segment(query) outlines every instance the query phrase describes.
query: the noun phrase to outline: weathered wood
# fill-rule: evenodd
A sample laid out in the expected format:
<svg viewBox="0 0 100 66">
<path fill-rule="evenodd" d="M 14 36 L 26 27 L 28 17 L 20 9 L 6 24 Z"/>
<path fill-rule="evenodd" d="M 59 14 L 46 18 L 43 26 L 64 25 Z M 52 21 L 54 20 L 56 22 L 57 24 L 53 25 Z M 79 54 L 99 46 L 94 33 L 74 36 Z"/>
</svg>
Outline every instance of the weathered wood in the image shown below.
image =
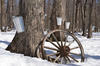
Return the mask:
<svg viewBox="0 0 100 66">
<path fill-rule="evenodd" d="M 38 49 L 38 51 L 40 51 L 39 55 L 40 54 L 39 58 L 41 55 L 41 58 L 46 59 L 52 62 L 58 63 L 62 63 L 62 61 L 61 59 L 63 58 L 67 58 L 66 59 L 65 61 L 64 59 L 63 61 L 67 63 L 66 61 L 67 59 L 68 60 L 68 62 L 73 62 L 71 61 L 80 62 L 78 61 L 84 62 L 84 50 L 80 42 L 75 35 L 69 32 L 67 33 L 67 31 L 62 31 L 64 30 L 55 29 L 57 30 L 54 30 L 48 33 L 45 37 L 43 41 L 42 46 L 41 45 L 42 50 Z M 56 40 L 58 41 L 53 42 L 49 40 L 48 39 L 53 36 L 50 36 L 56 33 L 56 32 L 59 33 L 65 34 L 64 35 L 65 38 L 66 37 L 66 33 L 68 35 L 67 36 L 71 37 L 66 39 L 69 40 L 70 38 L 74 40 L 70 41 L 72 40 L 65 42 L 66 40 L 62 42 L 62 40 L 57 40 L 59 39 L 57 37 Z M 80 61 L 79 58 L 78 59 L 74 56 L 73 55 L 79 56 L 80 57 Z M 48 46 L 46 42 L 48 42 L 51 46 L 50 48 L 49 45 Z M 78 53 L 71 50 L 73 50 L 77 51 L 80 50 Z M 63 36 L 59 35 L 61 39 L 62 36 L 63 38 Z M 74 45 L 74 46 L 72 49 L 71 46 L 72 46 Z M 60 47 L 59 45 L 60 42 Z M 57 42 L 59 41 L 59 43 Z M 48 48 L 49 50 L 47 50 Z M 79 49 L 77 50 L 75 49 Z M 47 52 L 49 51 L 49 53 Z M 49 55 L 49 59 L 48 57 Z"/>
</svg>

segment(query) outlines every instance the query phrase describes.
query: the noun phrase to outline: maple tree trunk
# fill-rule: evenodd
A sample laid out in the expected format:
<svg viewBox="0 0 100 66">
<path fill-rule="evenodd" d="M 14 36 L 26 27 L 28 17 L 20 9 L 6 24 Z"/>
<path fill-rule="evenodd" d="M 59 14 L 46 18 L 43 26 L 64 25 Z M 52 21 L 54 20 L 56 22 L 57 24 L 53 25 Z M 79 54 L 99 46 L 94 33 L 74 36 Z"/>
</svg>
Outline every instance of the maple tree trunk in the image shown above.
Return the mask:
<svg viewBox="0 0 100 66">
<path fill-rule="evenodd" d="M 22 12 L 20 12 L 24 19 L 25 29 L 26 30 L 22 33 L 16 33 L 16 34 L 13 40 L 9 46 L 8 45 L 7 50 L 12 51 L 10 52 L 21 53 L 28 56 L 35 56 L 35 54 L 36 48 L 43 38 L 43 35 L 41 26 L 43 25 L 44 19 L 44 0 L 22 0 L 20 4 L 22 5 L 21 10 L 20 11 Z"/>
</svg>

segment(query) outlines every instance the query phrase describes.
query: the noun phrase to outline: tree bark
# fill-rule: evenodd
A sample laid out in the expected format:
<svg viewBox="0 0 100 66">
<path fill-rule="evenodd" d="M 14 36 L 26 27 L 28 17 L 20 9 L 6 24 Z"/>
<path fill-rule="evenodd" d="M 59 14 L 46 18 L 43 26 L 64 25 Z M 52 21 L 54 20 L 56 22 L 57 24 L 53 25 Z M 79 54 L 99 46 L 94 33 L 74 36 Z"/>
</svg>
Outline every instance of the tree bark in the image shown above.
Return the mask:
<svg viewBox="0 0 100 66">
<path fill-rule="evenodd" d="M 73 3 L 72 8 L 72 33 L 74 33 L 75 29 L 74 31 L 75 25 L 75 0 L 73 0 L 72 3 Z"/>
<path fill-rule="evenodd" d="M 46 16 L 45 17 L 45 30 L 50 30 L 50 26 L 51 20 L 49 19 L 53 16 L 51 16 L 53 7 L 52 3 L 54 2 L 52 0 L 48 0 L 48 4 L 46 1 L 45 9 L 46 7 L 45 12 Z"/>
<path fill-rule="evenodd" d="M 95 4 L 94 7 L 95 5 L 94 11 L 95 9 L 95 17 L 94 15 L 95 19 L 95 32 L 98 32 L 98 28 L 99 30 L 98 25 L 97 14 L 97 8 L 96 3 L 97 5 L 96 1 L 97 0 L 95 0 Z"/>
<path fill-rule="evenodd" d="M 56 17 L 61 17 L 62 18 L 62 22 L 61 29 L 64 29 L 64 22 L 66 19 L 66 14 L 65 16 L 66 8 L 66 0 L 54 0 L 52 12 L 51 17 L 52 15 L 51 20 L 51 25 L 50 23 L 51 27 L 51 30 L 57 29 L 61 28 L 57 25 L 57 22 Z"/>
<path fill-rule="evenodd" d="M 59 11 L 61 13 L 61 11 L 59 11 L 59 8 L 61 10 L 61 0 L 54 0 L 54 2 L 53 2 L 53 9 L 52 9 L 52 14 L 51 14 L 51 23 L 50 26 L 51 26 L 50 30 L 58 29 L 56 17 L 58 16 L 61 17 L 61 14 L 59 14 L 56 12 Z M 57 14 L 58 14 L 58 15 Z M 60 16 L 59 16 L 60 15 Z"/>
<path fill-rule="evenodd" d="M 78 24 L 79 26 L 78 19 L 78 11 L 80 10 L 78 10 L 80 2 L 80 0 L 76 0 L 76 4 L 75 15 L 75 28 L 74 29 L 77 33 L 78 29 Z"/>
<path fill-rule="evenodd" d="M 1 23 L 2 25 L 1 21 L 2 23 L 1 18 L 1 0 L 0 1 L 0 31 L 1 29 Z"/>
<path fill-rule="evenodd" d="M 25 30 L 23 33 L 16 33 L 16 34 L 13 40 L 9 46 L 8 45 L 7 50 L 11 51 L 12 52 L 21 53 L 28 56 L 35 56 L 35 54 L 36 48 L 43 38 L 43 35 L 41 26 L 43 25 L 44 19 L 44 0 L 22 0 L 22 4 L 21 2 L 22 5 L 23 3 L 22 8 L 21 10 L 20 8 L 21 14 L 23 17 L 24 18 Z"/>
<path fill-rule="evenodd" d="M 86 22 L 85 22 L 86 21 L 86 6 L 87 6 L 87 0 L 85 0 L 85 2 L 84 1 L 83 12 L 82 12 L 82 3 L 81 4 L 82 31 L 83 31 L 83 33 L 82 36 L 86 36 Z M 84 12 L 84 13 L 83 13 Z"/>
<path fill-rule="evenodd" d="M 7 22 L 8 30 L 12 30 L 13 26 L 14 28 L 12 20 L 13 12 L 13 0 L 8 0 L 7 5 Z"/>
<path fill-rule="evenodd" d="M 89 19 L 88 30 L 88 34 L 87 38 L 91 38 L 92 36 L 92 19 L 91 21 L 92 16 L 93 4 L 94 0 L 91 0 L 89 3 Z"/>
<path fill-rule="evenodd" d="M 5 0 L 1 0 L 1 31 L 5 32 L 6 30 L 6 19 L 7 21 L 6 17 L 7 13 L 6 15 L 6 9 Z"/>
</svg>

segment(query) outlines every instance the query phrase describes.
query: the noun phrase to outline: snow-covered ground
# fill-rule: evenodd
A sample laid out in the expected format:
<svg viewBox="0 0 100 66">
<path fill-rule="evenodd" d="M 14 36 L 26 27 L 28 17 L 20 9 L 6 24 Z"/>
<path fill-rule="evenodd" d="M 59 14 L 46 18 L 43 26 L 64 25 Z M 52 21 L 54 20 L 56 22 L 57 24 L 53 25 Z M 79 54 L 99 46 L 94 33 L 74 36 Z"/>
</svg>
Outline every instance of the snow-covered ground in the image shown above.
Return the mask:
<svg viewBox="0 0 100 66">
<path fill-rule="evenodd" d="M 78 35 L 77 36 L 81 42 L 84 48 L 85 54 L 85 59 L 86 57 L 85 62 L 81 63 L 77 63 L 65 64 L 61 64 L 51 63 L 45 60 L 43 60 L 39 58 L 25 56 L 22 54 L 11 53 L 11 52 L 5 50 L 5 49 L 9 44 L 12 40 L 15 34 L 15 33 L 14 29 L 13 31 L 4 33 L 2 32 L 0 32 L 0 66 L 100 66 L 100 33 L 93 33 L 93 38 L 89 39 L 86 38 Z"/>
</svg>

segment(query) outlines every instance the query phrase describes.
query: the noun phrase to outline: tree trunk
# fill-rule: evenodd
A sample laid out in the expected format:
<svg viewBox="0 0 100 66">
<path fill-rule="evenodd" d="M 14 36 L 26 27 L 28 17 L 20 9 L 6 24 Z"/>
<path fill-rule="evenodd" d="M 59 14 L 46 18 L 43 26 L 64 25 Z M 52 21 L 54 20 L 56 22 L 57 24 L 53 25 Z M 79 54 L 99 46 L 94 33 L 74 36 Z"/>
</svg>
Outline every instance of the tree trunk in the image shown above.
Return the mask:
<svg viewBox="0 0 100 66">
<path fill-rule="evenodd" d="M 97 15 L 97 11 L 96 0 L 95 1 L 95 9 L 94 7 L 95 13 L 95 17 L 94 15 L 95 21 L 95 32 L 98 32 L 98 24 Z"/>
<path fill-rule="evenodd" d="M 73 3 L 72 6 L 72 33 L 74 33 L 75 29 L 74 31 L 75 25 L 75 0 L 73 0 L 72 3 Z"/>
<path fill-rule="evenodd" d="M 51 26 L 50 30 L 58 29 L 57 22 L 56 18 L 57 16 L 61 17 L 61 14 L 59 14 L 57 13 L 57 11 L 61 13 L 61 0 L 54 0 L 54 2 L 53 2 L 53 9 L 52 9 L 52 14 L 51 14 L 51 23 L 50 26 Z M 60 12 L 59 9 L 60 9 Z M 57 15 L 58 14 L 58 15 Z M 60 16 L 59 16 L 60 15 Z"/>
<path fill-rule="evenodd" d="M 77 33 L 78 29 L 78 24 L 79 26 L 78 19 L 78 10 L 80 2 L 80 0 L 76 0 L 76 4 L 75 15 L 75 28 L 74 29 Z"/>
<path fill-rule="evenodd" d="M 1 23 L 2 25 L 1 21 L 2 23 L 1 18 L 1 0 L 0 1 L 0 31 L 1 29 Z"/>
<path fill-rule="evenodd" d="M 22 53 L 23 54 L 29 56 L 35 56 L 35 54 L 36 48 L 43 38 L 42 30 L 41 26 L 43 25 L 44 19 L 44 0 L 22 0 L 22 3 L 20 3 L 24 5 L 22 5 L 22 9 L 20 9 L 22 15 L 24 19 L 25 29 L 26 30 L 22 33 L 16 33 L 16 34 L 13 40 L 9 46 L 8 45 L 7 50 L 11 51 L 12 52 Z"/>
<path fill-rule="evenodd" d="M 85 0 L 84 7 L 83 8 L 84 8 L 82 13 L 82 2 L 81 3 L 81 12 L 82 24 L 82 29 L 83 33 L 82 36 L 86 36 L 86 21 L 85 23 L 86 19 L 86 12 L 87 0 Z M 84 12 L 84 13 L 83 14 L 83 12 Z"/>
<path fill-rule="evenodd" d="M 62 28 L 60 29 L 64 29 L 64 22 L 66 19 L 66 14 L 65 16 L 66 8 L 66 0 L 54 0 L 52 12 L 52 13 L 51 17 L 52 15 L 51 20 L 51 25 L 50 23 L 51 27 L 51 30 L 57 29 Z M 62 19 L 62 26 L 60 28 L 57 24 L 56 16 L 57 17 L 61 17 Z"/>
<path fill-rule="evenodd" d="M 11 30 L 13 27 L 12 17 L 13 15 L 13 0 L 8 0 L 7 5 L 7 22 L 8 30 Z"/>
<path fill-rule="evenodd" d="M 65 7 L 66 11 L 65 13 L 66 17 L 66 21 L 69 21 L 70 23 L 70 11 L 68 10 L 70 10 L 69 6 L 70 2 L 69 0 L 66 0 L 66 9 Z"/>
<path fill-rule="evenodd" d="M 50 17 L 52 17 L 51 14 L 52 14 L 53 4 L 52 6 L 53 1 L 52 0 L 48 0 L 48 4 L 46 1 L 45 9 L 46 7 L 45 12 L 46 16 L 45 17 L 45 30 L 50 30 L 50 26 L 51 20 L 50 22 Z"/>
<path fill-rule="evenodd" d="M 6 9 L 5 0 L 1 0 L 1 31 L 5 32 L 6 30 Z"/>
<path fill-rule="evenodd" d="M 92 16 L 92 12 L 93 4 L 94 0 L 91 0 L 89 3 L 89 18 L 88 31 L 88 37 L 86 38 L 91 38 L 92 36 L 92 19 L 91 21 Z"/>
</svg>

